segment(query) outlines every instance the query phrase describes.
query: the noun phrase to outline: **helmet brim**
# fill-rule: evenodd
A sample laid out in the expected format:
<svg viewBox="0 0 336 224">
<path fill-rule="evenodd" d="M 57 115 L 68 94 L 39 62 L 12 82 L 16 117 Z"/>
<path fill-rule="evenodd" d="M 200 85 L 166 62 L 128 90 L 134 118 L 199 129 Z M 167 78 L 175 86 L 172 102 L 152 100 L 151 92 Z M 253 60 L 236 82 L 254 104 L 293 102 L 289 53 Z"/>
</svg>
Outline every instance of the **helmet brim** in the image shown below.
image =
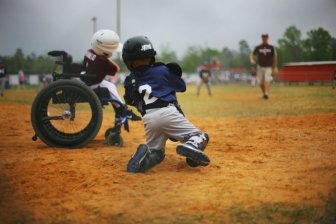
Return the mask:
<svg viewBox="0 0 336 224">
<path fill-rule="evenodd" d="M 123 48 L 123 44 L 121 43 L 119 43 L 118 46 L 114 51 L 118 53 L 121 53 Z"/>
</svg>

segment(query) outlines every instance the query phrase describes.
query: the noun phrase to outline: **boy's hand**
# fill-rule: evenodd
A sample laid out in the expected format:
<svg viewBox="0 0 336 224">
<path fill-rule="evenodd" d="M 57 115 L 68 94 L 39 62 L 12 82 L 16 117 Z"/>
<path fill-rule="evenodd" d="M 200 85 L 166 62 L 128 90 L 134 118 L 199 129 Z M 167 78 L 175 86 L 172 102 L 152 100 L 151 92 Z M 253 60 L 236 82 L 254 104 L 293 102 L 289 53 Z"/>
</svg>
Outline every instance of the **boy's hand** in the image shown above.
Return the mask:
<svg viewBox="0 0 336 224">
<path fill-rule="evenodd" d="M 278 76 L 278 67 L 274 67 L 273 72 L 274 79 L 275 78 L 279 77 Z"/>
</svg>

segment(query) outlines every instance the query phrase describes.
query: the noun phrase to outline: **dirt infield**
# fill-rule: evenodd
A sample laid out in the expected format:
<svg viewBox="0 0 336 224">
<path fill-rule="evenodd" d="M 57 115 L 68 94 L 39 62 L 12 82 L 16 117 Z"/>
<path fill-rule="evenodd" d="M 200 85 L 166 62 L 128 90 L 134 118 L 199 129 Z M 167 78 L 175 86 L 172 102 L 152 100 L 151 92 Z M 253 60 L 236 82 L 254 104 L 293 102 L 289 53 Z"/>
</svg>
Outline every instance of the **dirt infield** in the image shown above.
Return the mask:
<svg viewBox="0 0 336 224">
<path fill-rule="evenodd" d="M 211 159 L 211 165 L 203 168 L 189 168 L 183 158 L 175 154 L 176 143 L 168 142 L 166 160 L 145 174 L 130 174 L 126 172 L 126 165 L 138 144 L 144 141 L 144 132 L 141 122 L 131 123 L 131 133 L 123 133 L 125 144 L 124 148 L 108 147 L 104 139 L 104 130 L 112 124 L 113 117 L 104 117 L 103 127 L 94 141 L 81 150 L 70 150 L 50 148 L 40 141 L 32 142 L 33 131 L 30 122 L 30 105 L 1 102 L 0 151 L 0 223 L 220 223 L 226 219 L 231 219 L 228 215 L 234 206 L 249 208 L 263 204 L 273 204 L 319 206 L 323 203 L 321 197 L 336 192 L 336 113 L 313 115 L 282 116 L 247 118 L 189 118 L 195 125 L 209 133 L 210 139 L 207 151 Z"/>
</svg>

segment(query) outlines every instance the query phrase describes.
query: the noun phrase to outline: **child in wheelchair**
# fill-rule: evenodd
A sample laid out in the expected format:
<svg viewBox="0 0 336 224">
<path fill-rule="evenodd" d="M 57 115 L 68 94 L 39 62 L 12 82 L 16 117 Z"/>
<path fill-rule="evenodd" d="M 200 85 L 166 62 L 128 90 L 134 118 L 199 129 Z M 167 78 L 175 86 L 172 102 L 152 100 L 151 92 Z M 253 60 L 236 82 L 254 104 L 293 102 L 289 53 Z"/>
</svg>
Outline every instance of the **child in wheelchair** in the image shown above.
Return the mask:
<svg viewBox="0 0 336 224">
<path fill-rule="evenodd" d="M 107 88 L 111 97 L 121 102 L 124 102 L 119 95 L 115 84 L 104 79 L 107 75 L 114 76 L 120 69 L 118 65 L 112 60 L 112 54 L 115 52 L 120 52 L 122 49 L 122 45 L 119 41 L 119 37 L 118 34 L 111 30 L 103 29 L 105 30 L 100 30 L 95 33 L 92 38 L 91 43 L 92 48 L 87 51 L 84 57 L 83 66 L 84 71 L 82 74 L 93 74 L 97 75 L 93 78 L 81 78 L 89 87 L 93 89 L 102 88 Z M 116 121 L 117 123 L 120 118 L 122 113 L 122 108 L 119 104 L 115 103 L 111 103 L 115 111 Z M 141 120 L 141 117 L 138 116 L 130 110 L 126 109 L 128 119 L 135 121 Z M 124 104 L 126 108 L 126 104 Z"/>
</svg>

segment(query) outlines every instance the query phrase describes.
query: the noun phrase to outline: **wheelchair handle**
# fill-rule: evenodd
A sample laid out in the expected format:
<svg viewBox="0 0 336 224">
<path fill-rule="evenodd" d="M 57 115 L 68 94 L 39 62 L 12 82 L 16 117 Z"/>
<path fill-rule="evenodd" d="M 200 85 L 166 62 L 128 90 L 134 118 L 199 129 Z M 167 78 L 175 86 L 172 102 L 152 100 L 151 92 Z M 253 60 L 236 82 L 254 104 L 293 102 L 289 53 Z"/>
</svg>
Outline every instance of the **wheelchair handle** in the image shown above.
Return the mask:
<svg viewBox="0 0 336 224">
<path fill-rule="evenodd" d="M 49 51 L 48 54 L 49 55 L 53 57 L 66 56 L 68 55 L 68 53 L 64 51 L 56 50 L 52 51 Z"/>
</svg>

